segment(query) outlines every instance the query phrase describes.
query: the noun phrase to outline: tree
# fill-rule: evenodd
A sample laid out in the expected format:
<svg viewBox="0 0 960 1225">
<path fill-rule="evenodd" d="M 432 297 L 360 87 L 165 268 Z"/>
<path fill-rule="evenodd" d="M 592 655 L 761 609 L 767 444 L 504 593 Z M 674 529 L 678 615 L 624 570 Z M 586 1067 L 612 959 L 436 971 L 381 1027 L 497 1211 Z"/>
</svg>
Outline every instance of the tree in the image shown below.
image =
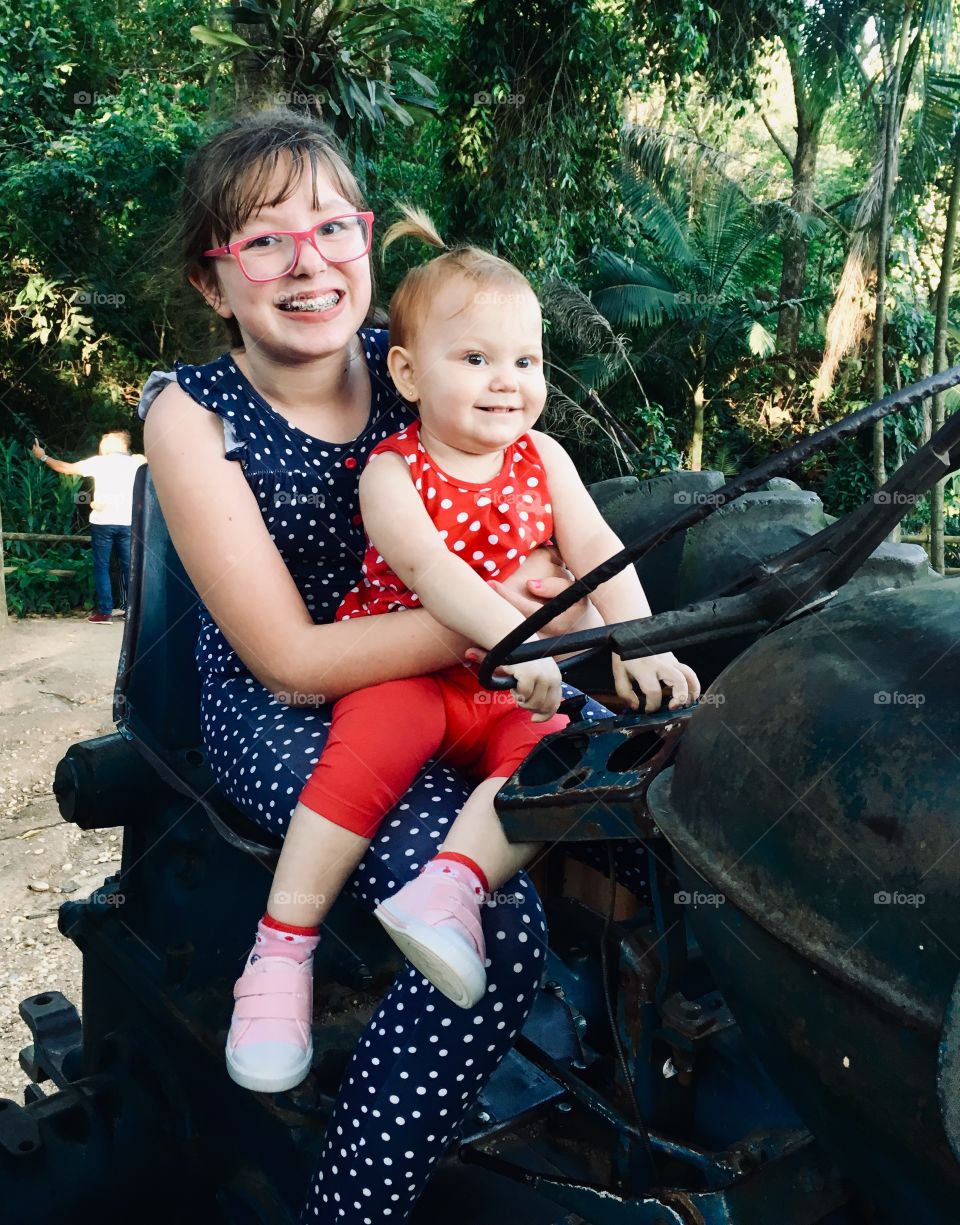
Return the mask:
<svg viewBox="0 0 960 1225">
<path fill-rule="evenodd" d="M 369 151 L 377 133 L 383 130 L 389 118 L 409 128 L 417 116 L 434 112 L 437 89 L 433 81 L 403 57 L 405 52 L 428 41 L 433 31 L 435 14 L 412 5 L 392 5 L 381 0 L 244 0 L 216 11 L 233 24 L 231 30 L 200 24 L 192 26 L 193 37 L 217 51 L 208 79 L 215 90 L 222 64 L 234 65 L 234 108 L 266 102 L 312 112 L 323 118 L 352 149 Z"/>
<path fill-rule="evenodd" d="M 882 230 L 885 249 L 892 216 L 890 209 L 896 210 L 902 134 L 908 102 L 918 69 L 924 69 L 921 54 L 924 34 L 937 30 L 942 0 L 910 0 L 906 5 L 895 4 L 871 17 L 876 40 L 861 45 L 856 63 L 862 82 L 862 97 L 867 115 L 872 116 L 875 153 L 866 180 L 858 198 L 851 230 L 852 236 L 826 329 L 825 352 L 813 394 L 818 404 L 830 393 L 841 359 L 858 344 L 866 324 L 865 291 L 870 278 L 878 269 L 878 251 Z M 929 122 L 930 98 L 939 102 L 940 95 L 930 89 L 943 81 L 935 74 L 921 70 L 922 104 L 912 110 L 916 122 L 921 128 Z M 928 182 L 935 169 L 929 158 L 915 157 L 908 190 L 915 194 L 919 188 L 918 177 Z M 872 352 L 875 356 L 882 341 L 883 312 Z M 881 212 L 887 208 L 886 225 L 881 225 Z M 876 361 L 870 373 L 876 379 Z"/>
<path fill-rule="evenodd" d="M 842 69 L 847 53 L 849 33 L 855 22 L 857 5 L 846 0 L 807 5 L 777 28 L 777 33 L 789 65 L 796 112 L 796 142 L 792 153 L 776 133 L 765 114 L 764 124 L 789 164 L 792 178 L 791 207 L 798 219 L 808 217 L 814 212 L 816 175 L 822 128 L 829 108 L 838 96 Z M 797 352 L 801 319 L 799 300 L 805 291 L 809 242 L 808 227 L 803 223 L 789 222 L 785 230 L 782 248 L 782 270 L 779 295 L 781 303 L 777 331 L 777 349 L 788 356 Z"/>
<path fill-rule="evenodd" d="M 536 279 L 569 274 L 616 225 L 620 211 L 616 193 L 615 168 L 619 150 L 620 106 L 641 52 L 632 31 L 633 7 L 625 0 L 532 0 L 520 10 L 506 0 L 468 6 L 442 82 L 446 144 L 441 170 L 447 186 L 447 211 L 459 237 L 469 238 L 511 258 Z"/>
<path fill-rule="evenodd" d="M 628 331 L 628 346 L 616 346 L 578 366 L 585 383 L 605 387 L 623 370 L 624 357 L 632 351 L 640 367 L 668 369 L 674 383 L 679 377 L 686 391 L 685 402 L 687 466 L 697 471 L 702 465 L 706 414 L 721 385 L 719 376 L 733 358 L 749 353 L 764 357 L 773 351 L 775 340 L 764 324 L 779 308 L 771 287 L 776 278 L 776 255 L 771 256 L 771 239 L 790 212 L 778 202 L 758 202 L 714 164 L 702 158 L 674 163 L 670 157 L 672 142 L 644 131 L 627 136 L 620 191 L 640 237 L 635 249 L 624 256 L 605 248 L 599 252 L 591 295 L 594 306 L 614 328 Z"/>
<path fill-rule="evenodd" d="M 947 369 L 948 311 L 951 291 L 955 244 L 960 206 L 960 126 L 953 140 L 953 164 L 942 251 L 940 279 L 936 297 L 936 319 L 934 341 L 933 370 L 937 372 Z M 938 482 L 931 494 L 931 563 L 941 574 L 945 571 L 944 540 L 944 482 Z M 934 434 L 945 423 L 945 399 L 941 393 L 933 398 L 931 429 Z"/>
</svg>

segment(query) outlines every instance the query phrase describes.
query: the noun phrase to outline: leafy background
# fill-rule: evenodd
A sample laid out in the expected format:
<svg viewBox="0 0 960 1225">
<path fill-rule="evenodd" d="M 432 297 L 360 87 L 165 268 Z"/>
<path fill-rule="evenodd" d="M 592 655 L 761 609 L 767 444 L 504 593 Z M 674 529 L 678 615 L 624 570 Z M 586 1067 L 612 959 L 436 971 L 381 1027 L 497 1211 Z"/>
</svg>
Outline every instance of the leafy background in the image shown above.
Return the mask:
<svg viewBox="0 0 960 1225">
<path fill-rule="evenodd" d="M 251 107 L 282 104 L 321 115 L 344 141 L 382 229 L 406 200 L 426 208 L 447 238 L 477 241 L 513 260 L 528 273 L 544 304 L 552 392 L 548 425 L 574 449 L 585 479 L 696 464 L 734 473 L 873 398 L 934 368 L 937 290 L 954 261 L 945 223 L 960 150 L 957 5 L 675 1 L 642 5 L 616 0 L 404 4 L 375 0 L 248 0 L 220 8 L 170 0 L 0 0 L 0 507 L 5 531 L 83 532 L 87 523 L 84 489 L 32 464 L 24 451 L 35 432 L 52 453 L 72 459 L 91 452 L 104 428 L 131 428 L 138 443 L 137 398 L 149 370 L 221 352 L 227 338 L 195 293 L 180 284 L 172 235 L 185 160 L 214 126 Z M 857 505 L 929 432 L 929 418 L 919 411 L 886 423 L 881 438 L 861 437 L 812 463 L 802 475 L 835 514 Z M 89 597 L 89 550 L 9 543 L 7 593 L 14 611 L 58 612 Z M 416 252 L 397 244 L 379 277 L 382 306 Z M 878 357 L 874 341 L 879 236 L 884 235 L 885 317 Z M 943 361 L 956 356 L 955 297 L 948 294 Z M 958 495 L 946 489 L 946 530 L 960 531 Z M 930 521 L 926 503 L 905 524 L 916 532 Z M 883 165 L 892 183 L 884 227 Z M 823 379 L 825 354 L 834 364 L 827 391 Z"/>
</svg>

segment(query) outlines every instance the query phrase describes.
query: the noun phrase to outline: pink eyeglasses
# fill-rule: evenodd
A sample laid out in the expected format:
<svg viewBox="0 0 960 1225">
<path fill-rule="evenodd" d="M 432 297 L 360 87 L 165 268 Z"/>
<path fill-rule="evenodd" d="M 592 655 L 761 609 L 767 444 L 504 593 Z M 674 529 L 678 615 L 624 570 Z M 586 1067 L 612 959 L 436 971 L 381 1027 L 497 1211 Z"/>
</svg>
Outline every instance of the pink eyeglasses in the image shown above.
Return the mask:
<svg viewBox="0 0 960 1225">
<path fill-rule="evenodd" d="M 264 282 L 279 279 L 291 273 L 299 263 L 302 242 L 308 241 L 326 262 L 337 264 L 347 263 L 365 256 L 371 248 L 374 215 L 371 211 L 339 215 L 303 231 L 274 231 L 239 240 L 202 253 L 207 257 L 231 256 L 236 259 L 244 276 L 252 282 Z"/>
</svg>

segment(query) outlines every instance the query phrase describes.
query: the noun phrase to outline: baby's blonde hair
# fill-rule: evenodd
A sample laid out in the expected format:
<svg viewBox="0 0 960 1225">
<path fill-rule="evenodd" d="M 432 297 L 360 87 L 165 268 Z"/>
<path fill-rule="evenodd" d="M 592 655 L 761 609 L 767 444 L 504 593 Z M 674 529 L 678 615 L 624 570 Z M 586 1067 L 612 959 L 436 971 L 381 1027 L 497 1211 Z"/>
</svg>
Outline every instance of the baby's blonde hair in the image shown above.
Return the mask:
<svg viewBox="0 0 960 1225">
<path fill-rule="evenodd" d="M 399 238 L 409 236 L 442 250 L 443 254 L 408 271 L 392 296 L 389 308 L 390 345 L 407 346 L 412 342 L 432 300 L 445 283 L 455 277 L 479 284 L 524 287 L 533 295 L 533 290 L 528 280 L 515 266 L 498 256 L 472 245 L 448 248 L 428 215 L 419 209 L 403 204 L 399 206 L 404 218 L 388 227 L 381 244 L 381 254 Z"/>
</svg>

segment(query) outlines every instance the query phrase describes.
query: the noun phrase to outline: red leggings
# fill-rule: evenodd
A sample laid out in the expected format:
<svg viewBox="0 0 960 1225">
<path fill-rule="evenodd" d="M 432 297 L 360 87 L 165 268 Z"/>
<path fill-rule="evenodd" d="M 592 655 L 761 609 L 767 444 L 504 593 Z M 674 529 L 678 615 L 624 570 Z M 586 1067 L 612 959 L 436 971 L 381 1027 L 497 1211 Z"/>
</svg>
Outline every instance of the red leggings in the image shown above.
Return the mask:
<svg viewBox="0 0 960 1225">
<path fill-rule="evenodd" d="M 533 723 L 531 715 L 517 707 L 512 691 L 491 691 L 481 687 L 473 670 L 458 665 L 435 674 L 382 683 L 348 695 L 336 702 L 330 732 L 321 757 L 299 798 L 306 807 L 366 838 L 372 838 L 385 817 L 409 789 L 427 762 L 434 759 L 462 770 L 477 780 L 510 776 L 542 738 L 565 727 L 569 720 L 560 714 L 542 723 Z"/>
</svg>

